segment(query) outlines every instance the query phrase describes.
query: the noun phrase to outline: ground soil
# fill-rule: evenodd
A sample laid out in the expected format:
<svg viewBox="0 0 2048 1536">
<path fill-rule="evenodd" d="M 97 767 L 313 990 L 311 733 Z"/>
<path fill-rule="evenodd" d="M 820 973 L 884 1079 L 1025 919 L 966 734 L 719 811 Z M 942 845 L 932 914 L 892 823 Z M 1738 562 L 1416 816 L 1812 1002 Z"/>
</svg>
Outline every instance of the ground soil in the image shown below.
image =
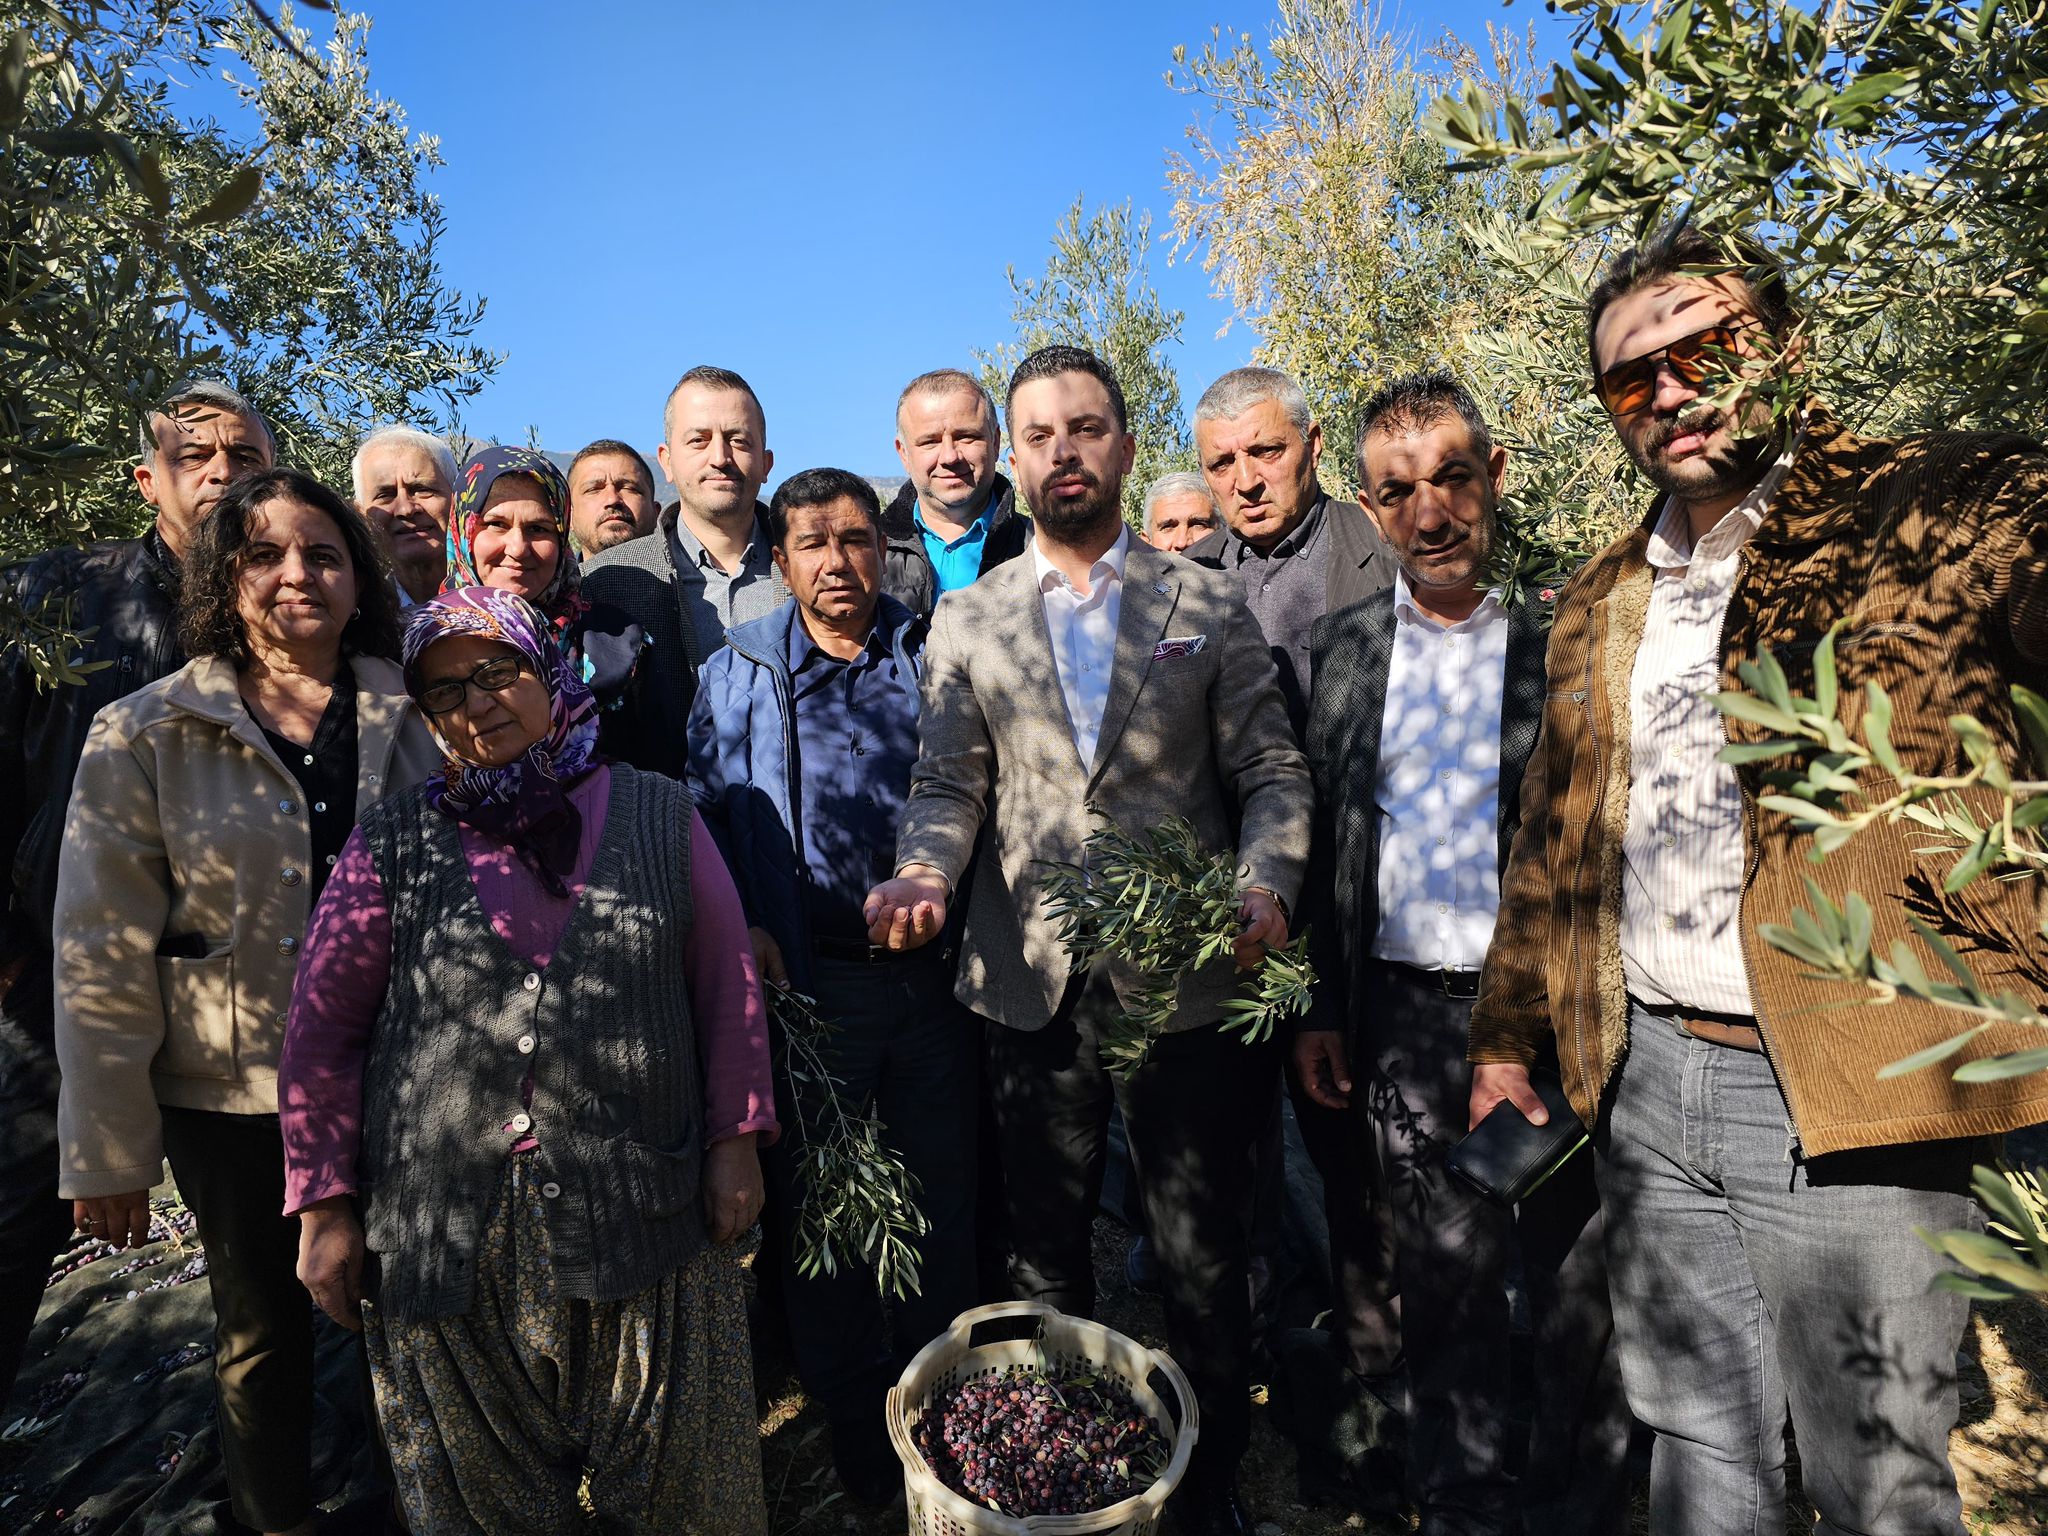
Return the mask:
<svg viewBox="0 0 2048 1536">
<path fill-rule="evenodd" d="M 96 1257 L 67 1273 L 49 1292 L 15 1396 L 0 1414 L 0 1533 L 78 1536 L 203 1536 L 237 1529 L 222 1520 L 225 1496 L 204 1350 L 212 1322 L 203 1278 L 174 1284 L 198 1254 L 191 1238 L 167 1234 L 137 1254 Z M 2035 1536 L 2048 1529 L 2048 1306 L 2016 1303 L 1978 1308 L 1965 1341 L 1962 1377 L 1963 1416 L 1951 1442 L 1972 1536 Z M 902 1503 L 878 1512 L 855 1507 L 838 1487 L 821 1416 L 807 1404 L 785 1361 L 762 1360 L 757 1384 L 763 1400 L 762 1449 L 774 1536 L 900 1536 L 906 1524 Z M 320 1486 L 329 1493 L 325 1536 L 376 1530 L 368 1453 L 363 1448 L 361 1382 L 351 1339 L 323 1323 L 316 1433 L 321 1443 Z M 1269 1536 L 1405 1531 L 1412 1527 L 1299 1501 L 1293 1449 L 1276 1429 L 1263 1386 L 1254 1391 L 1252 1449 L 1241 1478 L 1246 1502 Z M 1123 1276 L 1126 1230 L 1106 1218 L 1096 1224 L 1101 1320 L 1148 1344 L 1164 1346 L 1163 1318 L 1156 1299 L 1132 1293 Z M 1810 1516 L 1795 1508 L 1789 1530 L 1810 1529 Z M 144 1267 L 115 1273 L 139 1258 Z"/>
<path fill-rule="evenodd" d="M 2048 1530 L 2048 1308 L 2031 1302 L 1978 1307 L 1963 1346 L 1961 1422 L 1950 1441 L 1962 1492 L 1969 1536 L 2039 1536 Z M 772 1405 L 763 1423 L 763 1452 L 774 1536 L 903 1536 L 904 1506 L 876 1512 L 851 1507 L 834 1478 L 822 1420 L 807 1407 L 792 1376 L 766 1384 Z M 1263 1385 L 1253 1391 L 1253 1441 L 1240 1481 L 1246 1506 L 1271 1536 L 1336 1536 L 1362 1532 L 1382 1536 L 1413 1530 L 1413 1521 L 1375 1521 L 1355 1512 L 1303 1505 L 1298 1496 L 1294 1450 L 1274 1426 Z M 1106 1217 L 1095 1224 L 1100 1320 L 1149 1345 L 1165 1346 L 1163 1316 L 1157 1299 L 1132 1292 L 1122 1276 L 1128 1233 Z M 1787 1533 L 1811 1532 L 1811 1512 L 1795 1499 Z M 1647 1531 L 1639 1484 L 1635 1528 Z M 764 1360 L 764 1375 L 777 1371 Z"/>
</svg>

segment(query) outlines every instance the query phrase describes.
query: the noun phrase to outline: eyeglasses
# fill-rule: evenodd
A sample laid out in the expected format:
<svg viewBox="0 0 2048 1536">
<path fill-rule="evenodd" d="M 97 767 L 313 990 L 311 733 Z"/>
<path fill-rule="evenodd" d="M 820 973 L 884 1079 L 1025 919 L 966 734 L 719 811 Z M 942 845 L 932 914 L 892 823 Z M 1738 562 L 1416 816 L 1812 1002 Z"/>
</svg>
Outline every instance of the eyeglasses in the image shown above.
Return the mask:
<svg viewBox="0 0 2048 1536">
<path fill-rule="evenodd" d="M 1611 414 L 1624 417 L 1647 408 L 1655 397 L 1659 366 L 1667 367 L 1680 382 L 1695 388 L 1714 376 L 1728 374 L 1728 355 L 1734 350 L 1738 333 L 1747 327 L 1717 324 L 1673 341 L 1666 346 L 1616 365 L 1597 376 L 1593 391 Z"/>
<path fill-rule="evenodd" d="M 438 716 L 453 712 L 463 706 L 468 688 L 473 687 L 483 692 L 498 693 L 512 687 L 522 675 L 531 670 L 523 658 L 516 656 L 501 656 L 482 663 L 465 678 L 446 679 L 423 689 L 417 699 L 421 707 L 428 715 Z"/>
</svg>

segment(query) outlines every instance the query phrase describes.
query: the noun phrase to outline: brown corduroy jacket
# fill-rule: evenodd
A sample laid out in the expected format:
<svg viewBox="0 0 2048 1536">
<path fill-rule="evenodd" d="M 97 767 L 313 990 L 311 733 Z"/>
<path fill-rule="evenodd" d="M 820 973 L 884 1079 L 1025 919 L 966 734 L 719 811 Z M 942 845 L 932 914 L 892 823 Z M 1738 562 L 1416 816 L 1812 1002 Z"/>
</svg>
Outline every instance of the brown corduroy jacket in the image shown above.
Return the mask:
<svg viewBox="0 0 2048 1536">
<path fill-rule="evenodd" d="M 1901 440 L 1858 439 L 1813 404 L 1795 463 L 1742 556 L 1722 639 L 1723 688 L 1745 692 L 1736 667 L 1768 642 L 1797 692 L 1812 696 L 1813 651 L 1834 622 L 1843 717 L 1857 731 L 1869 681 L 1882 685 L 1895 707 L 1891 736 L 1904 762 L 1926 775 L 1965 772 L 1969 765 L 1948 717 L 1967 712 L 2007 744 L 2021 741 L 2008 692 L 2013 683 L 2048 692 L 2048 449 L 2016 435 L 1946 433 Z M 1876 908 L 1875 949 L 1888 954 L 1913 910 L 1947 933 L 1992 992 L 2048 995 L 2043 882 L 1981 879 L 1952 896 L 1940 891 L 1949 862 L 1912 823 L 1870 829 L 1815 866 L 1810 841 L 1780 814 L 1757 807 L 1765 766 L 1738 769 L 1748 816 L 1740 924 L 1755 1012 L 1805 1153 L 1995 1133 L 2048 1119 L 2048 1073 L 1977 1085 L 1954 1083 L 1950 1064 L 1879 1082 L 1880 1068 L 1962 1030 L 1963 1016 L 1911 1001 L 1868 1007 L 1853 986 L 1822 978 L 1755 935 L 1807 903 L 1808 874 L 1837 902 L 1859 890 Z M 1471 1061 L 1533 1063 L 1553 1032 L 1567 1094 L 1589 1127 L 1628 1044 L 1628 1006 L 1621 963 L 1622 847 L 1630 780 L 1630 677 L 1647 618 L 1653 577 L 1645 553 L 1656 512 L 1590 562 L 1562 592 L 1547 657 L 1547 699 L 1470 1036 Z M 1968 1055 L 2039 1045 L 2039 1031 L 2003 1025 L 1984 1034 Z M 1769 731 L 1729 718 L 1732 741 L 1762 741 Z M 1862 780 L 1872 795 L 1889 794 L 1890 780 L 1871 769 Z"/>
</svg>

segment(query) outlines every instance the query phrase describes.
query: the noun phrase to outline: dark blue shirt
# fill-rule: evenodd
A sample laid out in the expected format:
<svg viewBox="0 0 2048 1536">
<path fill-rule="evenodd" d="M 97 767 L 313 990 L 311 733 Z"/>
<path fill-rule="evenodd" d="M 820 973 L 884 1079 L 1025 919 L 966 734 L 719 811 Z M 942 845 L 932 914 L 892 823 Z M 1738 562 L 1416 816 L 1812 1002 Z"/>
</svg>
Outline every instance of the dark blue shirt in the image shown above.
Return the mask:
<svg viewBox="0 0 2048 1536">
<path fill-rule="evenodd" d="M 809 916 L 814 936 L 865 942 L 867 926 L 861 911 L 868 891 L 894 873 L 896 838 L 918 752 L 919 706 L 916 675 L 893 654 L 894 632 L 877 623 L 860 655 L 849 662 L 830 657 L 811 640 L 800 617 L 791 626 L 788 660 L 792 677 L 802 858 L 809 872 Z"/>
</svg>

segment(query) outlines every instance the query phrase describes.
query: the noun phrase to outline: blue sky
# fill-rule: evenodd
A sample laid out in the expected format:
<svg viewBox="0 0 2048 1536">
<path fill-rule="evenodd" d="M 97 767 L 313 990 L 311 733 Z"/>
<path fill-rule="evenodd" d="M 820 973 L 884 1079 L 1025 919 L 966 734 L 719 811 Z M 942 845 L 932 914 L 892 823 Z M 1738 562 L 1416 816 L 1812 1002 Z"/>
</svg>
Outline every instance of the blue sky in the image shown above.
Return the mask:
<svg viewBox="0 0 2048 1536">
<path fill-rule="evenodd" d="M 518 441 L 533 424 L 551 449 L 615 435 L 652 450 L 665 391 L 685 366 L 711 361 L 745 373 L 764 400 L 777 477 L 824 462 L 871 474 L 895 473 L 891 412 L 901 382 L 927 367 L 957 365 L 1011 333 L 1005 266 L 1038 274 L 1055 224 L 1078 193 L 1097 204 L 1131 199 L 1165 229 L 1164 163 L 1197 108 L 1163 83 L 1175 43 L 1201 44 L 1214 24 L 1263 35 L 1276 12 L 1269 0 L 1002 4 L 659 3 L 655 0 L 455 0 L 370 4 L 372 85 L 404 105 L 415 129 L 439 135 L 447 166 L 431 180 L 450 217 L 441 262 L 451 284 L 490 299 L 482 340 L 508 358 L 464 416 L 471 433 Z M 1247 359 L 1256 338 L 1241 325 L 1215 339 L 1226 316 L 1193 255 L 1169 267 L 1162 247 L 1152 262 L 1156 286 L 1188 317 L 1177 361 L 1188 403 L 1210 377 Z M 1536 5 L 1455 0 L 1410 10 L 1397 27 L 1481 38 L 1485 22 L 1545 19 Z"/>
</svg>

